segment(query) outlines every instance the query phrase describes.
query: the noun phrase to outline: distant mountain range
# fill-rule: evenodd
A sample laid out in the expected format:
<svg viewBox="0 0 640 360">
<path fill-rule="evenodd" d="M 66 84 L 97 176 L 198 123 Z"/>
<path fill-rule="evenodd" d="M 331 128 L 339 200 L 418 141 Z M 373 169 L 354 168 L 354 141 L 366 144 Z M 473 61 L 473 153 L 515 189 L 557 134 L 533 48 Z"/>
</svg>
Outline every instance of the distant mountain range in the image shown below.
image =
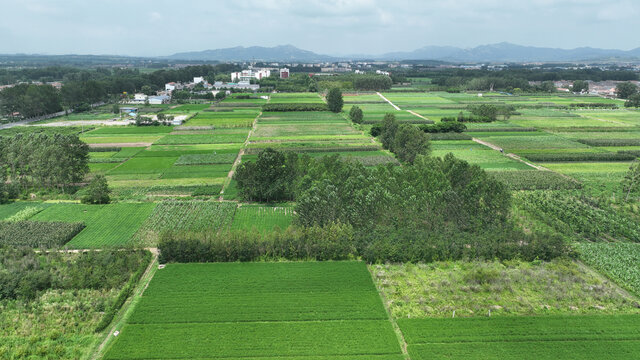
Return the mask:
<svg viewBox="0 0 640 360">
<path fill-rule="evenodd" d="M 168 59 L 183 60 L 210 61 L 216 60 L 219 61 L 281 61 L 314 62 L 335 61 L 336 58 L 324 55 L 320 55 L 310 51 L 300 49 L 291 45 L 282 45 L 273 47 L 263 47 L 259 46 L 245 47 L 240 46 L 229 48 L 189 52 L 176 53 L 167 57 Z"/>
<path fill-rule="evenodd" d="M 565 62 L 580 61 L 640 60 L 640 47 L 629 51 L 584 47 L 573 49 L 565 49 L 523 46 L 504 42 L 499 44 L 483 45 L 472 48 L 462 48 L 446 46 L 426 46 L 410 52 L 394 52 L 377 55 L 328 56 L 304 50 L 291 45 L 285 45 L 273 47 L 262 47 L 258 46 L 246 47 L 238 47 L 173 54 L 163 58 L 174 60 L 219 61 L 284 61 L 307 62 L 367 59 L 378 60 L 435 60 L 453 62 Z"/>
</svg>

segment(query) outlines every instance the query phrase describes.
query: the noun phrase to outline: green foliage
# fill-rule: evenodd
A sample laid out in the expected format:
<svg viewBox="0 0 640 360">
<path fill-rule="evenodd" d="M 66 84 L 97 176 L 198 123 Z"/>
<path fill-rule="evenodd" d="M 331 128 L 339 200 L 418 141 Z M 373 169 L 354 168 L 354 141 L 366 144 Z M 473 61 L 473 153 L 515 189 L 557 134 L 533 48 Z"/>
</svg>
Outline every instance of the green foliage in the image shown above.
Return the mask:
<svg viewBox="0 0 640 360">
<path fill-rule="evenodd" d="M 393 145 L 396 133 L 399 126 L 395 116 L 390 113 L 386 113 L 383 119 L 382 127 L 375 131 L 375 132 L 380 131 L 379 136 L 382 144 L 384 148 L 389 150 L 393 152 Z M 372 135 L 374 131 L 372 127 Z"/>
<path fill-rule="evenodd" d="M 58 112 L 63 110 L 61 104 L 60 94 L 58 90 L 52 86 L 48 85 L 22 84 L 17 85 L 7 88 L 0 92 L 0 113 L 9 117 L 14 118 L 16 112 L 20 118 L 29 118 Z"/>
<path fill-rule="evenodd" d="M 261 206 L 243 205 L 236 210 L 232 225 L 232 229 L 257 231 L 264 232 L 268 232 L 273 231 L 276 227 L 280 229 L 285 229 L 290 226 L 293 218 L 293 208 L 289 207 L 277 207 Z"/>
<path fill-rule="evenodd" d="M 640 224 L 634 219 L 604 204 L 597 203 L 594 199 L 586 197 L 579 197 L 564 193 L 539 191 L 535 192 L 517 194 L 517 204 L 527 210 L 531 215 L 547 224 L 566 236 L 595 241 L 608 240 L 613 239 L 640 242 Z"/>
<path fill-rule="evenodd" d="M 328 91 L 326 99 L 327 99 L 327 103 L 328 109 L 332 112 L 337 113 L 341 112 L 343 107 L 344 103 L 342 92 L 339 88 L 333 87 Z"/>
<path fill-rule="evenodd" d="M 357 254 L 351 225 L 332 224 L 324 227 L 315 226 L 305 227 L 290 227 L 281 232 L 277 231 L 264 233 L 251 231 L 203 232 L 187 232 L 181 231 L 162 233 L 158 245 L 161 252 L 160 258 L 161 262 L 221 262 L 271 260 L 283 259 L 292 260 L 343 260 L 355 258 Z"/>
<path fill-rule="evenodd" d="M 134 237 L 135 241 L 150 245 L 155 245 L 162 232 L 173 231 L 200 232 L 216 232 L 227 229 L 230 225 L 236 208 L 236 203 L 224 203 L 208 201 L 194 200 L 188 201 L 168 200 L 159 203 L 151 214 L 140 228 Z"/>
<path fill-rule="evenodd" d="M 82 197 L 82 204 L 108 204 L 110 201 L 110 196 L 111 190 L 108 185 L 107 178 L 103 175 L 96 175 L 92 180 L 89 185 L 86 191 L 86 195 Z"/>
<path fill-rule="evenodd" d="M 399 160 L 406 163 L 413 164 L 417 156 L 422 155 L 427 155 L 430 151 L 430 147 L 429 136 L 415 126 L 410 124 L 401 124 L 398 128 L 393 141 L 393 151 Z"/>
<path fill-rule="evenodd" d="M 31 221 L 0 221 L 0 246 L 24 246 L 42 248 L 58 247 L 64 245 L 80 232 L 85 226 L 81 223 L 47 222 Z"/>
<path fill-rule="evenodd" d="M 10 217 L 9 217 L 5 220 L 9 222 L 14 222 L 23 221 L 27 220 L 44 209 L 43 207 L 39 206 L 30 206 L 24 208 L 15 214 Z"/>
<path fill-rule="evenodd" d="M 619 84 L 616 87 L 616 94 L 618 98 L 623 99 L 628 99 L 633 95 L 637 93 L 638 93 L 638 86 L 630 82 L 624 82 Z"/>
<path fill-rule="evenodd" d="M 572 179 L 566 177 L 554 172 L 549 171 L 531 170 L 522 170 L 518 171 L 493 171 L 488 173 L 503 183 L 512 190 L 563 190 L 578 189 L 582 188 L 582 184 Z"/>
<path fill-rule="evenodd" d="M 640 270 L 637 265 L 640 261 L 640 244 L 634 244 L 617 242 L 615 243 L 579 243 L 575 245 L 580 255 L 581 259 L 619 284 L 623 287 L 637 295 L 640 296 Z"/>
<path fill-rule="evenodd" d="M 103 313 L 110 308 L 122 286 L 129 280 L 133 272 L 146 266 L 145 258 L 150 258 L 149 252 L 134 251 L 108 250 L 96 252 L 85 252 L 77 254 L 52 253 L 35 253 L 32 249 L 4 248 L 0 250 L 0 318 L 0 357 L 7 359 L 35 358 L 42 359 L 77 359 L 86 357 L 91 348 L 102 340 L 103 335 L 95 334 L 93 330 L 103 317 Z"/>
<path fill-rule="evenodd" d="M 262 111 L 267 112 L 281 112 L 304 111 L 328 111 L 329 109 L 328 104 L 318 103 L 269 103 L 262 106 Z"/>
<path fill-rule="evenodd" d="M 222 153 L 220 154 L 192 154 L 182 155 L 173 165 L 195 165 L 218 164 L 233 164 L 238 154 L 232 153 Z"/>
<path fill-rule="evenodd" d="M 257 161 L 244 162 L 239 166 L 234 175 L 234 180 L 236 180 L 240 195 L 244 200 L 263 201 L 276 201 L 289 200 L 293 198 L 293 182 L 296 178 L 298 174 L 298 156 L 294 153 L 290 153 L 286 154 L 270 148 L 268 148 L 259 153 Z"/>
<path fill-rule="evenodd" d="M 360 124 L 363 122 L 363 113 L 362 109 L 358 106 L 354 106 L 350 109 L 349 116 L 350 119 L 353 123 Z"/>
<path fill-rule="evenodd" d="M 540 261 L 529 262 L 519 261 L 471 261 L 437 262 L 429 264 L 398 264 L 370 265 L 370 269 L 378 288 L 387 302 L 391 315 L 397 319 L 433 317 L 443 318 L 452 316 L 455 310 L 455 317 L 486 317 L 491 311 L 491 316 L 515 316 L 565 315 L 640 313 L 640 309 L 635 307 L 635 297 L 622 291 L 617 285 L 578 262 L 567 259 L 557 259 L 550 262 Z"/>
<path fill-rule="evenodd" d="M 467 128 L 463 123 L 459 122 L 453 122 L 441 122 L 437 124 L 431 125 L 421 125 L 420 128 L 423 132 L 428 133 L 451 133 L 449 132 L 461 133 L 467 129 Z"/>
<path fill-rule="evenodd" d="M 640 93 L 635 93 L 637 94 L 630 95 L 628 99 L 625 103 L 625 107 L 627 107 L 640 108 Z"/>
<path fill-rule="evenodd" d="M 88 171 L 88 146 L 79 139 L 77 135 L 70 135 L 38 133 L 33 133 L 25 135 L 19 134 L 12 137 L 0 137 L 0 146 L 3 150 L 0 154 L 0 172 L 5 172 L 12 183 L 20 186 L 22 190 L 32 187 L 49 189 L 58 188 L 63 189 L 83 180 L 85 175 Z"/>
<path fill-rule="evenodd" d="M 574 81 L 571 87 L 571 91 L 574 92 L 580 93 L 585 92 L 585 93 L 589 91 L 589 84 L 587 81 L 581 80 L 578 80 Z"/>
<path fill-rule="evenodd" d="M 633 194 L 636 194 L 640 192 L 640 160 L 636 160 L 630 165 L 629 169 L 625 175 L 622 184 L 623 191 L 625 194 L 625 201 L 628 201 L 630 196 Z"/>
</svg>

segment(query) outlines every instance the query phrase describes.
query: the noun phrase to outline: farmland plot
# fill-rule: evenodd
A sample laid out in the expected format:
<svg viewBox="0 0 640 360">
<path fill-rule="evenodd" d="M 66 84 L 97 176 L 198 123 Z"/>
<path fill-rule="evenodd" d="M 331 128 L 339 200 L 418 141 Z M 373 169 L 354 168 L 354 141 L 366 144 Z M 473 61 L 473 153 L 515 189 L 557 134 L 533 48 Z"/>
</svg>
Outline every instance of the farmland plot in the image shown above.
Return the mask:
<svg viewBox="0 0 640 360">
<path fill-rule="evenodd" d="M 402 359 L 396 337 L 364 264 L 356 262 L 308 263 L 231 263 L 209 264 L 170 264 L 156 274 L 118 338 L 106 354 L 106 359 L 165 358 L 227 358 L 254 357 L 340 359 Z"/>
<path fill-rule="evenodd" d="M 254 230 L 262 232 L 268 232 L 273 230 L 276 226 L 281 229 L 285 229 L 291 224 L 293 215 L 293 207 L 279 207 L 259 206 L 243 205 L 236 211 L 232 227 L 234 229 Z"/>
<path fill-rule="evenodd" d="M 640 318 L 638 315 L 626 315 L 610 316 L 565 316 L 543 317 L 498 317 L 442 319 L 400 319 L 398 323 L 408 344 L 408 352 L 413 360 L 432 359 L 569 359 L 636 359 L 640 353 L 640 330 L 637 325 Z"/>
</svg>

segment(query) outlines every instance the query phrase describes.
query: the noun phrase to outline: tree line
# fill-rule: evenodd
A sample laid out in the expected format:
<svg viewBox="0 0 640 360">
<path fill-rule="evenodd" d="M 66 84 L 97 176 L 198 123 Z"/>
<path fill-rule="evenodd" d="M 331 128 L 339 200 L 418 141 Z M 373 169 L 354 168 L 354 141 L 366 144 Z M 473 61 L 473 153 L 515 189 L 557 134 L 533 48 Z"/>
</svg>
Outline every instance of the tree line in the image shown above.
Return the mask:
<svg viewBox="0 0 640 360">
<path fill-rule="evenodd" d="M 85 176 L 89 172 L 88 161 L 89 147 L 75 135 L 33 133 L 29 134 L 20 134 L 10 137 L 0 137 L 0 187 L 0 197 L 6 201 L 8 197 L 15 197 L 16 192 L 24 192 L 30 188 L 47 189 L 57 189 L 62 191 L 76 183 L 83 181 Z"/>
</svg>

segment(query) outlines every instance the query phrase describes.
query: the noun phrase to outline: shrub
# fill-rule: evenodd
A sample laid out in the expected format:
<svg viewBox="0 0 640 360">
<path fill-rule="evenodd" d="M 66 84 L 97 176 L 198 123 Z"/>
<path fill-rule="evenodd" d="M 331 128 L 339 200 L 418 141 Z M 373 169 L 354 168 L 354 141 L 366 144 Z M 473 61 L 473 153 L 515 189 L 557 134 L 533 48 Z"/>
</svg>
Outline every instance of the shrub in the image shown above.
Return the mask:
<svg viewBox="0 0 640 360">
<path fill-rule="evenodd" d="M 361 108 L 357 106 L 353 106 L 350 111 L 349 114 L 350 120 L 355 123 L 358 124 L 362 123 L 363 119 L 363 112 Z"/>
<path fill-rule="evenodd" d="M 87 204 L 108 204 L 110 201 L 110 195 L 111 191 L 108 185 L 107 178 L 103 175 L 96 175 L 89 185 L 87 189 L 87 194 L 81 198 L 82 203 Z"/>
<path fill-rule="evenodd" d="M 334 87 L 329 90 L 326 98 L 328 107 L 331 112 L 337 113 L 341 112 L 343 107 L 344 103 L 342 92 L 339 88 Z"/>
</svg>

